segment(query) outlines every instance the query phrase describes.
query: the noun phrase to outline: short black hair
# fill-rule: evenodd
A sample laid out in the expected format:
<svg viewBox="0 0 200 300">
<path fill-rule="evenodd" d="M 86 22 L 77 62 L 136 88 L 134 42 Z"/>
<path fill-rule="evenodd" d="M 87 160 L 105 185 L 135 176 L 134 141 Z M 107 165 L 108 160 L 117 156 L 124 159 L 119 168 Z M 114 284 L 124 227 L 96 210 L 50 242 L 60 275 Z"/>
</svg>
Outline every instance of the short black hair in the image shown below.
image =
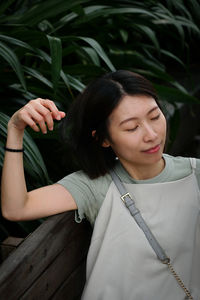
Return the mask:
<svg viewBox="0 0 200 300">
<path fill-rule="evenodd" d="M 109 170 L 113 168 L 116 162 L 116 156 L 111 147 L 106 148 L 101 146 L 105 138 L 109 139 L 108 126 L 108 118 L 109 116 L 125 95 L 145 95 L 153 97 L 159 106 L 157 95 L 150 81 L 138 74 L 130 71 L 122 70 L 118 70 L 104 75 L 91 83 L 85 89 L 77 98 L 73 103 L 65 118 L 64 127 L 64 131 L 67 132 L 67 141 L 73 152 L 80 168 L 92 179 L 93 179 L 106 174 Z M 92 131 L 95 131 L 95 135 L 92 137 Z"/>
</svg>

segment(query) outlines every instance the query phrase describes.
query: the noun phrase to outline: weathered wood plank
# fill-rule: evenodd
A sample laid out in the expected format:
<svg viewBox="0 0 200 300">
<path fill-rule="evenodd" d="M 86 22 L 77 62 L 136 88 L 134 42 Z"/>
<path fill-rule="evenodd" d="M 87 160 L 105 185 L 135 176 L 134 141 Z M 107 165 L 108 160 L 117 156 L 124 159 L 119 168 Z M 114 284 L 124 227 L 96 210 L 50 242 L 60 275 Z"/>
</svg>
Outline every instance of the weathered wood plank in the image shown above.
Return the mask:
<svg viewBox="0 0 200 300">
<path fill-rule="evenodd" d="M 77 224 L 74 220 L 74 212 L 69 212 L 50 217 L 41 225 L 5 260 L 0 267 L 0 300 L 11 300 L 20 298 L 34 283 L 60 254 L 66 246 L 70 244 L 75 238 L 77 242 L 83 243 L 83 249 L 84 247 L 85 240 L 90 239 L 91 229 L 87 223 Z M 70 253 L 69 260 L 70 260 L 74 253 Z M 85 237 L 81 240 L 79 237 Z M 80 256 L 83 254 L 80 250 Z M 66 270 L 68 267 L 66 264 Z"/>
<path fill-rule="evenodd" d="M 85 279 L 86 279 L 85 276 L 86 261 L 84 259 L 82 263 L 83 264 L 79 264 L 78 268 L 74 270 L 72 274 L 70 276 L 62 285 L 54 294 L 51 298 L 53 300 L 80 300 L 82 292 L 84 287 Z"/>
<path fill-rule="evenodd" d="M 89 246 L 89 242 L 86 240 L 84 235 L 78 235 L 75 239 L 71 240 L 66 247 L 44 271 L 41 275 L 33 284 L 24 295 L 20 297 L 21 300 L 25 300 L 27 299 L 32 300 L 41 299 L 46 300 L 44 299 L 49 299 L 62 284 L 65 280 L 69 278 L 74 271 L 79 265 L 83 259 L 86 259 L 87 254 L 87 250 Z M 75 283 L 78 291 L 83 286 L 82 282 Z"/>
<path fill-rule="evenodd" d="M 23 238 L 19 238 L 10 236 L 6 238 L 0 245 L 0 255 L 1 261 L 3 261 L 10 255 L 12 251 L 16 250 L 16 249 L 19 245 L 24 239 Z"/>
</svg>

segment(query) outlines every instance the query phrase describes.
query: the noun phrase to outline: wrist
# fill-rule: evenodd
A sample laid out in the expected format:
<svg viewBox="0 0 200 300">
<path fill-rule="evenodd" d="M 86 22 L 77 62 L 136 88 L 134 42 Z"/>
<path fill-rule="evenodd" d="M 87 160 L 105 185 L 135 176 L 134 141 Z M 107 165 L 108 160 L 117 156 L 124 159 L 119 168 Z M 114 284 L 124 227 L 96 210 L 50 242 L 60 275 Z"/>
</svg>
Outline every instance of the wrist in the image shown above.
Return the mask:
<svg viewBox="0 0 200 300">
<path fill-rule="evenodd" d="M 24 129 L 22 130 L 17 129 L 12 123 L 8 123 L 7 132 L 7 138 L 6 147 L 11 148 L 19 148 L 21 149 L 23 145 L 23 141 Z"/>
<path fill-rule="evenodd" d="M 4 145 L 4 150 L 10 152 L 17 153 L 24 152 L 24 148 L 17 149 L 15 148 L 9 148 L 5 146 Z"/>
<path fill-rule="evenodd" d="M 17 133 L 17 134 L 20 133 L 18 134 L 23 134 L 25 129 L 24 127 L 23 129 L 23 127 L 19 129 L 17 126 L 16 128 L 16 126 L 12 121 L 12 120 L 11 118 L 8 122 L 7 126 L 7 130 L 9 131 L 13 131 Z"/>
</svg>

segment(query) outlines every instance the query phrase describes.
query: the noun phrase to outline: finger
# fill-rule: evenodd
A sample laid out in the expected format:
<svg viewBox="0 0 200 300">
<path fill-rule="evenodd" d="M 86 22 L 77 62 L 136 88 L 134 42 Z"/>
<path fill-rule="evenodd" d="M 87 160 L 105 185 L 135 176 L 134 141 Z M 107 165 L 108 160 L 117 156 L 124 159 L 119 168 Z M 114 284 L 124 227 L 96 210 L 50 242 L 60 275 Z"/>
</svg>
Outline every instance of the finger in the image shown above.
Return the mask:
<svg viewBox="0 0 200 300">
<path fill-rule="evenodd" d="M 42 104 L 51 111 L 52 115 L 52 117 L 58 120 L 61 120 L 61 117 L 60 112 L 54 102 L 48 99 L 42 99 Z"/>
<path fill-rule="evenodd" d="M 26 109 L 35 121 L 37 123 L 38 123 L 43 133 L 46 133 L 47 131 L 46 126 L 47 124 L 47 126 L 49 130 L 53 130 L 53 121 L 52 114 L 48 108 L 44 107 L 40 102 L 36 102 L 34 103 L 27 104 Z M 46 125 L 45 123 L 46 122 Z"/>
<path fill-rule="evenodd" d="M 45 122 L 43 118 L 41 121 L 37 122 L 43 134 L 46 134 L 47 132 L 47 127 Z"/>
<path fill-rule="evenodd" d="M 59 111 L 54 102 L 50 100 L 46 99 L 38 98 L 37 99 L 29 101 L 29 103 L 27 103 L 25 107 L 26 111 L 30 114 L 35 122 L 39 124 L 40 127 L 42 132 L 45 133 L 47 132 L 46 126 L 47 126 L 49 130 L 53 130 L 53 119 L 60 120 L 65 117 L 65 113 L 61 111 Z"/>
<path fill-rule="evenodd" d="M 48 109 L 42 106 L 43 107 L 39 107 L 39 111 L 36 110 L 42 117 L 43 118 L 38 120 L 39 126 L 41 123 L 42 128 L 44 128 L 44 121 L 46 124 L 45 128 L 47 126 L 49 130 L 53 130 L 53 126 L 54 124 L 52 114 L 52 112 Z"/>
<path fill-rule="evenodd" d="M 28 114 L 33 121 L 33 122 L 38 124 L 40 128 L 43 133 L 47 133 L 47 130 L 45 122 L 45 117 L 46 116 L 42 115 L 42 111 L 40 108 L 40 112 L 39 112 L 31 107 L 32 106 L 28 105 L 26 106 L 26 110 Z M 47 110 L 49 114 L 51 113 Z"/>
<path fill-rule="evenodd" d="M 66 113 L 65 115 L 65 112 L 59 110 L 53 101 L 47 99 L 48 102 L 49 100 L 49 107 L 52 113 L 52 117 L 57 120 L 60 120 L 65 117 Z M 46 102 L 45 103 L 46 105 Z"/>
<path fill-rule="evenodd" d="M 66 116 L 66 113 L 62 111 L 59 111 L 59 113 L 62 119 L 63 118 Z"/>
<path fill-rule="evenodd" d="M 39 132 L 40 130 L 36 123 L 35 122 L 28 114 L 24 114 L 23 116 L 23 120 L 26 124 L 27 125 L 31 127 L 34 131 Z"/>
<path fill-rule="evenodd" d="M 40 108 L 40 105 L 44 106 L 46 108 L 51 111 L 52 117 L 53 119 L 60 120 L 65 117 L 65 112 L 61 111 L 59 111 L 57 107 L 53 101 L 48 99 L 36 98 L 38 99 L 32 100 L 31 99 L 30 104 L 36 107 L 39 105 Z"/>
</svg>

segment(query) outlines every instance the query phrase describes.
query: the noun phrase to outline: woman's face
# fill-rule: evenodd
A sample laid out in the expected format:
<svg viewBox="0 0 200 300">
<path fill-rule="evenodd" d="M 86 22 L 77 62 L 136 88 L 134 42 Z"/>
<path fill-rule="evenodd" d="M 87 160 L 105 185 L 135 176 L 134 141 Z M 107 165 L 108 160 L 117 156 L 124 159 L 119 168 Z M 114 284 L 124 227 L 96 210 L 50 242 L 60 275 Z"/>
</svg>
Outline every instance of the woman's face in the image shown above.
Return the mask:
<svg viewBox="0 0 200 300">
<path fill-rule="evenodd" d="M 111 146 L 116 155 L 124 166 L 125 167 L 133 167 L 137 168 L 150 166 L 157 163 L 161 160 L 166 138 L 166 121 L 162 112 L 155 101 L 151 96 L 141 95 L 129 96 L 131 95 L 125 95 L 119 104 L 112 112 L 108 120 L 108 131 L 111 139 L 104 141 L 103 146 L 106 147 Z"/>
</svg>

